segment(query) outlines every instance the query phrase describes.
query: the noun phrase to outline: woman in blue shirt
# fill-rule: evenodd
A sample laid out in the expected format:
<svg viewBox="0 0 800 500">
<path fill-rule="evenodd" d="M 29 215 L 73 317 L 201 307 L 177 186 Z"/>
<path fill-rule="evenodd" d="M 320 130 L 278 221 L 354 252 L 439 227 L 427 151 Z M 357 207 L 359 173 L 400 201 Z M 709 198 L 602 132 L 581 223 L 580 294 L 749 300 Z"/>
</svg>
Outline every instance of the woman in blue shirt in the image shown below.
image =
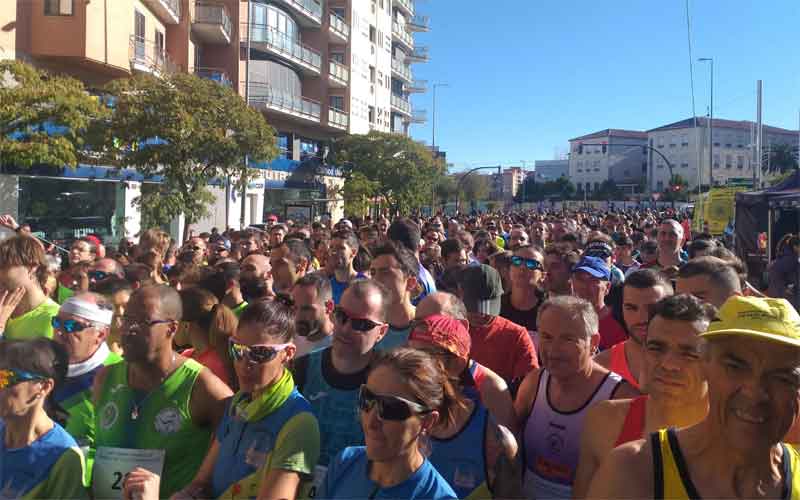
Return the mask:
<svg viewBox="0 0 800 500">
<path fill-rule="evenodd" d="M 438 420 L 449 421 L 459 400 L 449 379 L 439 363 L 430 355 L 418 350 L 403 348 L 376 354 L 366 384 L 360 388 L 359 406 L 366 447 L 346 447 L 329 466 L 325 480 L 317 494 L 317 498 L 334 499 L 368 498 L 441 499 L 456 498 L 456 494 L 420 451 L 421 443 L 425 441 Z"/>
<path fill-rule="evenodd" d="M 24 341 L 0 341 L 0 452 L 0 498 L 89 498 L 83 483 L 85 465 L 83 455 L 76 442 L 48 413 L 54 414 L 58 407 L 51 402 L 54 389 L 66 378 L 68 363 L 67 353 L 60 345 L 46 338 Z"/>
</svg>

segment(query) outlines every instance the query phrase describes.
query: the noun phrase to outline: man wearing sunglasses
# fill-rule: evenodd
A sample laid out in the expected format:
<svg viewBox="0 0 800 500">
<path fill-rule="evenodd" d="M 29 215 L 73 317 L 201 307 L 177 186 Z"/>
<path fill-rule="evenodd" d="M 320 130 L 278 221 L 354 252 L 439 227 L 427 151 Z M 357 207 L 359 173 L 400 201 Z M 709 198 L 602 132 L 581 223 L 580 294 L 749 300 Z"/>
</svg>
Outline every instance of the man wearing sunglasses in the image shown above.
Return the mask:
<svg viewBox="0 0 800 500">
<path fill-rule="evenodd" d="M 510 274 L 511 292 L 502 296 L 501 309 L 500 315 L 512 322 L 524 327 L 530 332 L 535 332 L 538 309 L 545 296 L 543 288 L 544 273 L 543 256 L 539 250 L 530 245 L 522 245 L 516 247 L 511 258 Z"/>
<path fill-rule="evenodd" d="M 91 266 L 87 274 L 89 279 L 89 290 L 95 292 L 113 279 L 121 279 L 125 277 L 124 267 L 114 259 L 106 258 L 96 260 Z"/>
<path fill-rule="evenodd" d="M 120 362 L 122 357 L 110 351 L 106 343 L 110 330 L 113 313 L 111 304 L 102 296 L 89 292 L 82 292 L 68 299 L 61 306 L 58 315 L 53 318 L 54 340 L 63 346 L 68 353 L 69 362 L 66 380 L 53 392 L 53 398 L 69 415 L 65 428 L 76 440 L 82 448 L 87 459 L 87 477 L 91 477 L 91 466 L 94 454 L 95 413 L 92 401 L 91 389 L 95 376 L 102 367 Z"/>
<path fill-rule="evenodd" d="M 131 297 L 122 324 L 122 340 L 125 361 L 104 368 L 96 376 L 93 390 L 97 419 L 95 443 L 97 447 L 92 486 L 96 498 L 108 498 L 119 495 L 115 487 L 116 481 L 146 460 L 162 476 L 160 498 L 170 497 L 190 482 L 200 466 L 207 451 L 212 433 L 217 427 L 225 411 L 226 400 L 232 396 L 231 390 L 207 368 L 174 352 L 172 345 L 182 313 L 181 298 L 177 291 L 163 284 L 139 288 Z"/>
<path fill-rule="evenodd" d="M 358 392 L 361 385 L 366 383 L 369 364 L 375 353 L 375 347 L 384 336 L 389 326 L 386 322 L 386 314 L 388 303 L 388 293 L 382 285 L 372 280 L 356 280 L 345 290 L 340 303 L 334 311 L 334 329 L 331 347 L 296 359 L 293 372 L 298 389 L 312 405 L 320 424 L 321 446 L 319 466 L 327 467 L 331 460 L 345 447 L 363 445 L 364 438 L 358 415 Z"/>
</svg>

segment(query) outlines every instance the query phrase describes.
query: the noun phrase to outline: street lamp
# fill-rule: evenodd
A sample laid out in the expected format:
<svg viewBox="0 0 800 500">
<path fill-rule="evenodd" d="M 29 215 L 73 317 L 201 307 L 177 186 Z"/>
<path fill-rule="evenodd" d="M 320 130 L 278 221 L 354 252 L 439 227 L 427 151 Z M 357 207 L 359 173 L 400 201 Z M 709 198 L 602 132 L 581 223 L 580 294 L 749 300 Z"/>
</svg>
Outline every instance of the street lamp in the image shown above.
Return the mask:
<svg viewBox="0 0 800 500">
<path fill-rule="evenodd" d="M 436 91 L 437 87 L 447 87 L 451 86 L 447 83 L 435 83 L 432 86 L 433 94 L 433 98 L 432 129 L 432 150 L 434 150 L 435 146 L 436 119 Z"/>
<path fill-rule="evenodd" d="M 713 108 L 714 102 L 713 98 L 714 86 L 713 82 L 714 80 L 714 63 L 713 58 L 699 58 L 698 62 L 710 62 L 710 108 L 709 131 L 709 190 L 713 185 Z"/>
</svg>

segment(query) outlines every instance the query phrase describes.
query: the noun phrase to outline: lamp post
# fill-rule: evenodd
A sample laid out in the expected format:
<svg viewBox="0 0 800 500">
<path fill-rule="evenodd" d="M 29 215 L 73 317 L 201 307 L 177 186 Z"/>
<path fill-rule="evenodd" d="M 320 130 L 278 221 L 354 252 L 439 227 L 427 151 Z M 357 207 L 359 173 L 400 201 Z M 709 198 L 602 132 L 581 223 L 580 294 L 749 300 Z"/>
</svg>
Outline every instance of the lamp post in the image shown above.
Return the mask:
<svg viewBox="0 0 800 500">
<path fill-rule="evenodd" d="M 435 147 L 436 119 L 436 91 L 437 87 L 447 87 L 451 86 L 447 83 L 434 83 L 432 86 L 433 95 L 433 99 L 432 126 L 432 151 Z"/>
<path fill-rule="evenodd" d="M 713 185 L 713 117 L 714 101 L 713 97 L 714 93 L 714 62 L 713 58 L 699 58 L 698 62 L 710 62 L 710 108 L 709 131 L 709 190 Z"/>
</svg>

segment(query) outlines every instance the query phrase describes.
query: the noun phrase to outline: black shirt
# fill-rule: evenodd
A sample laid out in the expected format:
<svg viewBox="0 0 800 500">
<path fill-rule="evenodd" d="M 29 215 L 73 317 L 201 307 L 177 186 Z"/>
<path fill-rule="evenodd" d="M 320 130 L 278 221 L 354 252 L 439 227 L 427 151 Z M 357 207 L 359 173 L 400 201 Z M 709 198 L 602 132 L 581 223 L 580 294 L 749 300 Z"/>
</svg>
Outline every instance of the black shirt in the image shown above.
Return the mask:
<svg viewBox="0 0 800 500">
<path fill-rule="evenodd" d="M 536 295 L 538 299 L 536 306 L 528 310 L 521 310 L 517 309 L 511 304 L 510 293 L 503 295 L 501 301 L 501 309 L 500 316 L 519 325 L 524 327 L 530 331 L 537 331 L 537 325 L 538 310 L 544 299 L 544 292 L 537 290 Z"/>
</svg>

